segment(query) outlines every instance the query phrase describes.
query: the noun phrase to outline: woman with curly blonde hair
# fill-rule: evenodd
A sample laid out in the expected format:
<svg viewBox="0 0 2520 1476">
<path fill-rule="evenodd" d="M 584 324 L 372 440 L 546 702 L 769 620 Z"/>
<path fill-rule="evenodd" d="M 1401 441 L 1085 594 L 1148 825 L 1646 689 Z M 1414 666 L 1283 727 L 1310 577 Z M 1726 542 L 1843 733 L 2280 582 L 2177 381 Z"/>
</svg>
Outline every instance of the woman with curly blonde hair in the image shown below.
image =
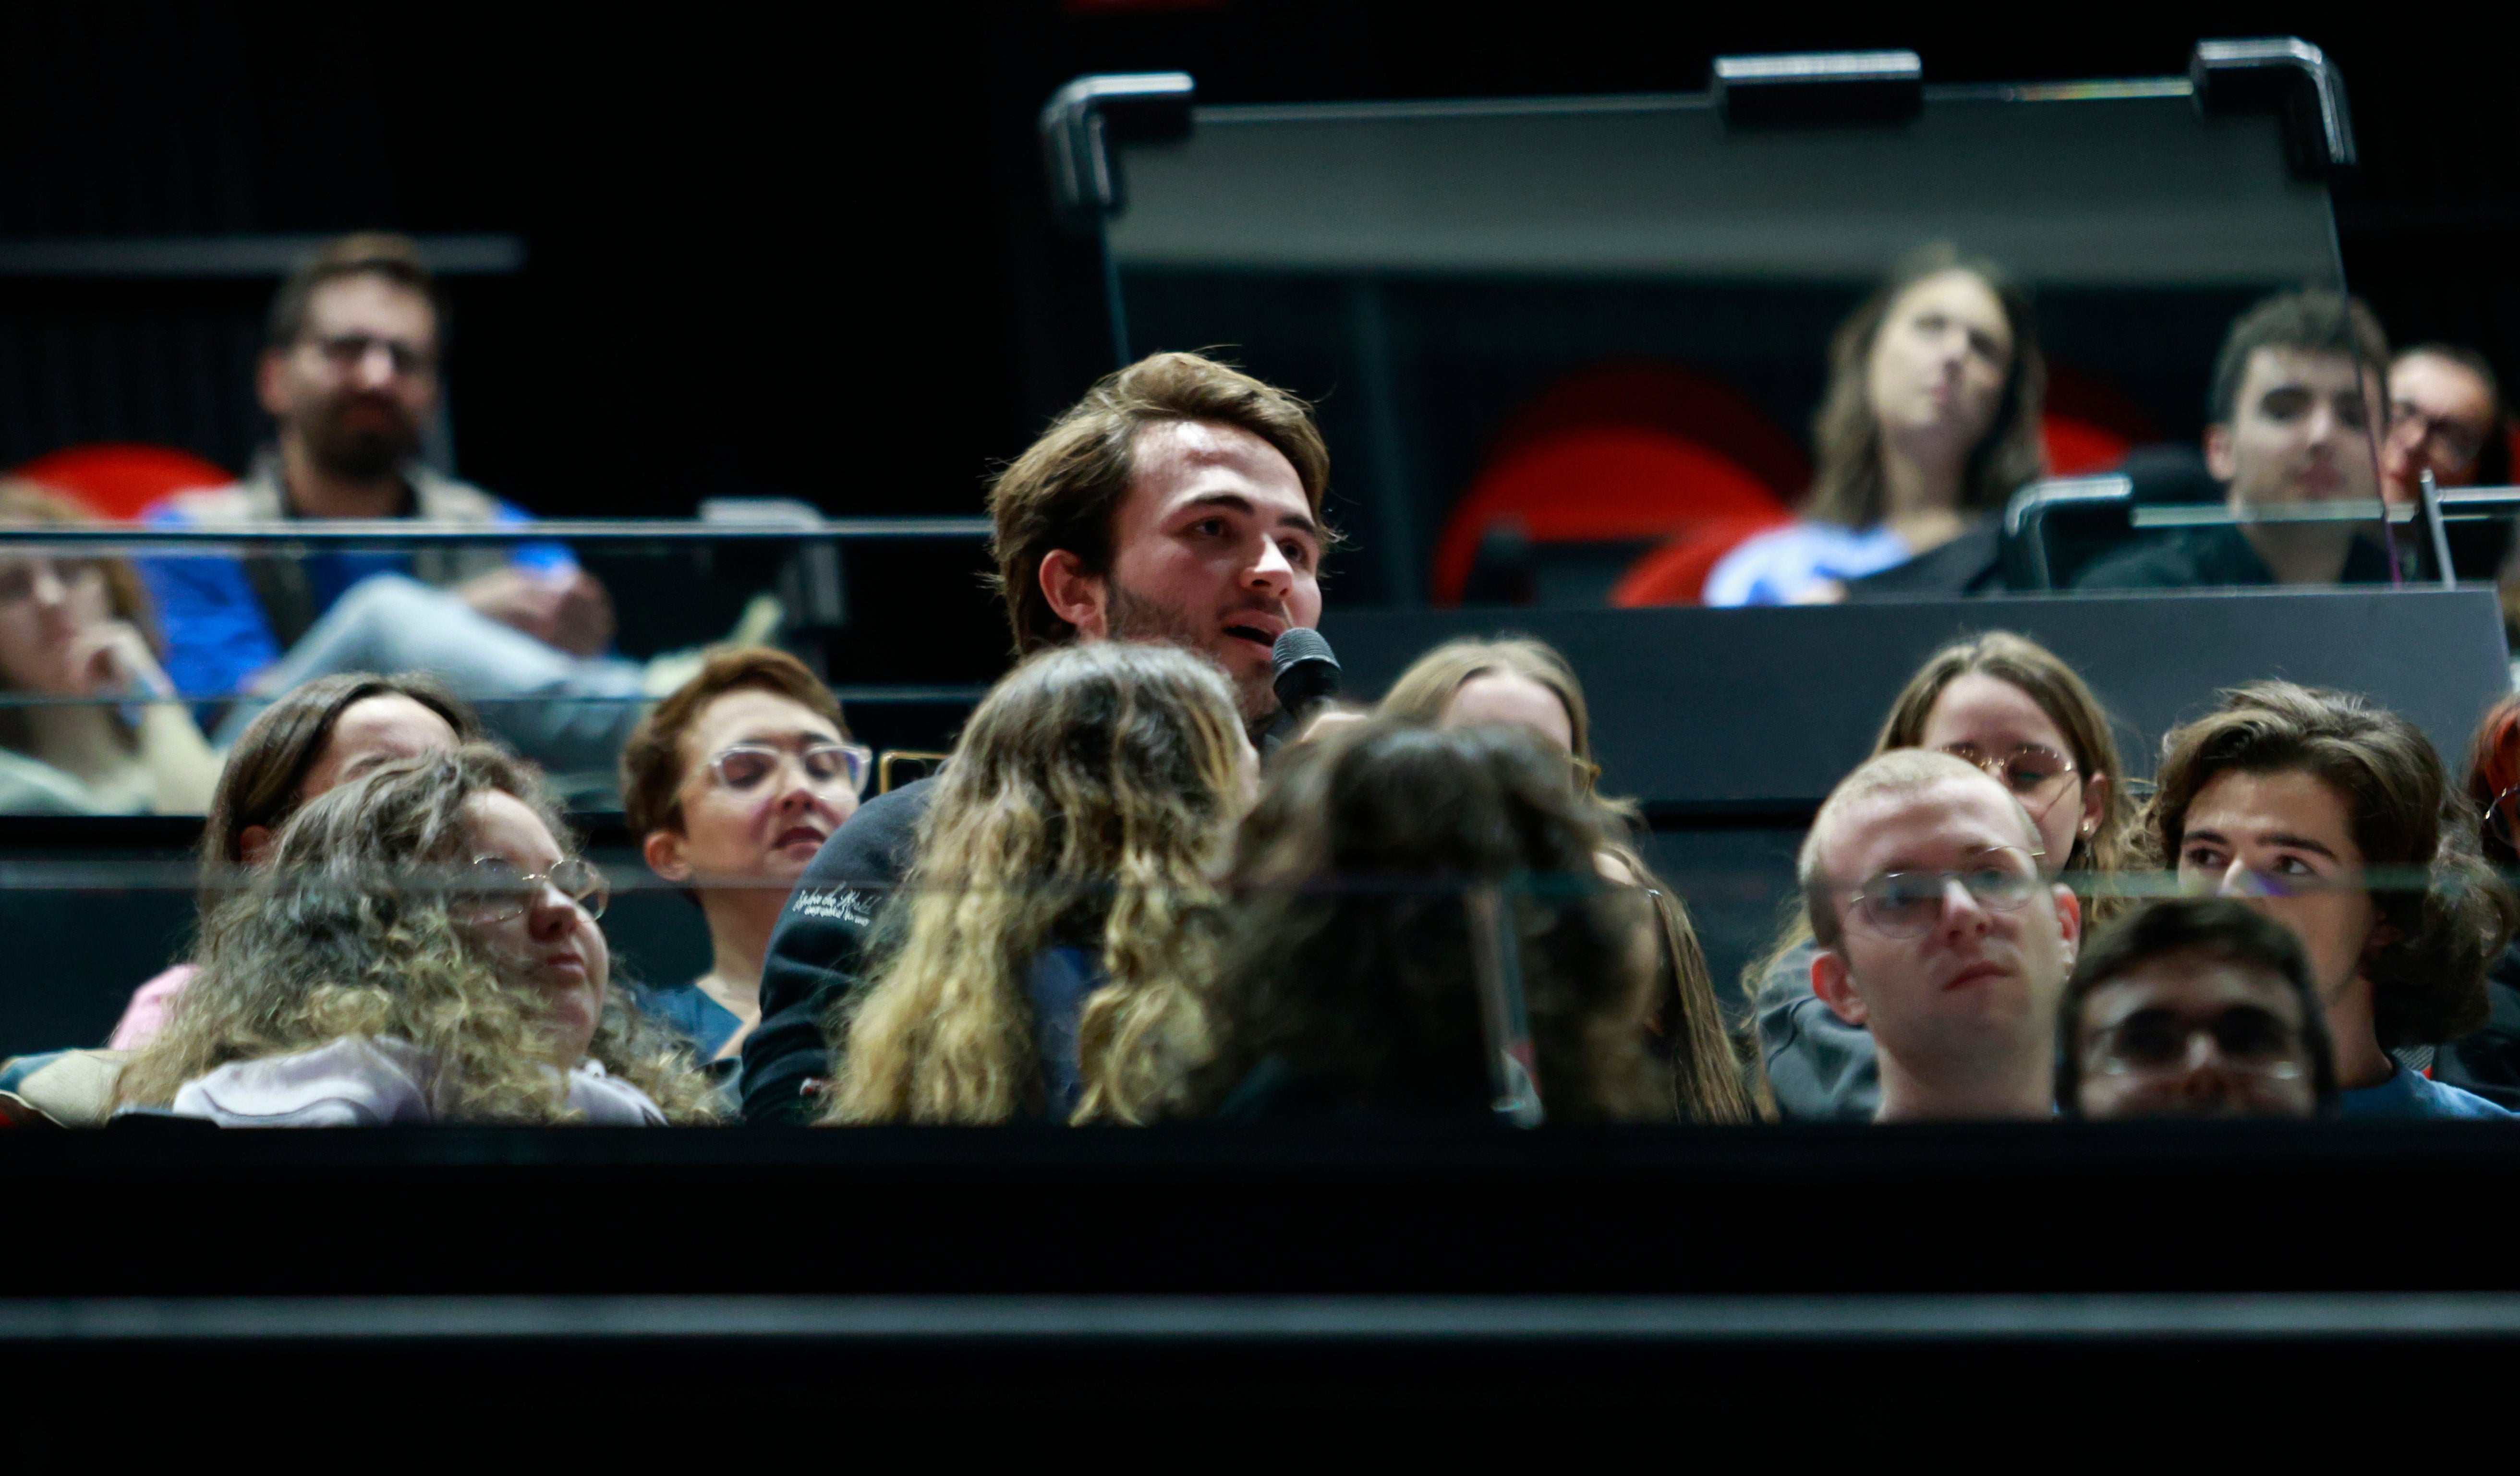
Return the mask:
<svg viewBox="0 0 2520 1476">
<path fill-rule="evenodd" d="M 597 921 L 607 893 L 602 875 L 568 848 L 561 819 L 531 770 L 495 747 L 471 744 L 380 768 L 310 802 L 281 829 L 253 884 L 214 909 L 205 920 L 197 979 L 179 998 L 163 1032 L 130 1060 L 117 1084 L 120 1099 L 235 1125 L 355 1126 L 407 1122 L 665 1124 L 713 1120 L 710 1090 L 684 1050 L 643 1019 L 609 983 L 609 952 Z"/>
<path fill-rule="evenodd" d="M 918 832 L 916 859 L 878 928 L 891 939 L 862 995 L 843 1004 L 830 1035 L 840 1043 L 825 1124 L 894 1122 L 982 1124 L 1024 1118 L 1136 1124 L 1166 1114 L 1188 1070 L 1208 1052 L 1201 988 L 1209 953 L 1203 919 L 1232 832 L 1256 786 L 1257 764 L 1227 679 L 1211 662 L 1169 646 L 1097 641 L 1035 655 L 1018 666 L 980 704 L 941 775 Z"/>
</svg>

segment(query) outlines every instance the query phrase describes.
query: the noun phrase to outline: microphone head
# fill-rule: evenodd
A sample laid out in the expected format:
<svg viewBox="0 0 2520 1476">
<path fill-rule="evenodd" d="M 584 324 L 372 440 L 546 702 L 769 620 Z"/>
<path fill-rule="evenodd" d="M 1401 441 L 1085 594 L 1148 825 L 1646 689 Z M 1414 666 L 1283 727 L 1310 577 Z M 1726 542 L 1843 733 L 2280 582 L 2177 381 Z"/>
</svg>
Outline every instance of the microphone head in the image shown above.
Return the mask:
<svg viewBox="0 0 2520 1476">
<path fill-rule="evenodd" d="M 1328 643 L 1317 630 L 1297 627 L 1284 630 L 1272 645 L 1273 687 L 1283 709 L 1295 713 L 1311 704 L 1337 693 L 1342 672 Z"/>
</svg>

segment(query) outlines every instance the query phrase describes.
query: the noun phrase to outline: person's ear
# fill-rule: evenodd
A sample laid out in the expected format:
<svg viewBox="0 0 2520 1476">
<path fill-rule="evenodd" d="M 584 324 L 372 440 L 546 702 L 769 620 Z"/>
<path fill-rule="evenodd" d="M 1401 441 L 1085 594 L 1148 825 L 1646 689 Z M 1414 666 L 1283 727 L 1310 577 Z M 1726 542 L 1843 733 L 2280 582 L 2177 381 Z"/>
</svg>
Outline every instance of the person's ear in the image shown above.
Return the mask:
<svg viewBox="0 0 2520 1476">
<path fill-rule="evenodd" d="M 270 827 L 255 825 L 245 827 L 238 834 L 238 849 L 244 864 L 250 869 L 261 866 L 275 834 Z"/>
<path fill-rule="evenodd" d="M 1814 994 L 1834 1013 L 1849 1024 L 1861 1026 L 1868 1022 L 1868 1008 L 1853 984 L 1851 973 L 1842 956 L 1835 949 L 1822 949 L 1815 956 L 1812 965 L 1812 985 Z"/>
<path fill-rule="evenodd" d="M 2098 829 L 2107 822 L 2110 800 L 2110 778 L 2104 774 L 2088 777 L 2084 786 L 2083 819 L 2080 833 L 2087 841 L 2095 839 Z"/>
<path fill-rule="evenodd" d="M 286 385 L 287 349 L 275 347 L 263 353 L 257 362 L 255 382 L 258 402 L 263 410 L 276 420 L 286 420 L 291 407 Z"/>
<path fill-rule="evenodd" d="M 1056 550 L 1045 556 L 1038 571 L 1038 583 L 1054 614 L 1075 628 L 1083 640 L 1107 639 L 1108 625 L 1105 607 L 1107 585 L 1102 577 L 1087 572 L 1083 560 L 1071 551 Z"/>
<path fill-rule="evenodd" d="M 2381 951 L 2403 940 L 2404 932 L 2397 924 L 2383 917 L 2375 921 L 2365 941 L 2361 957 L 2365 969 Z"/>
<path fill-rule="evenodd" d="M 2231 425 L 2215 423 L 2207 426 L 2204 437 L 2205 460 L 2209 471 L 2216 480 L 2228 484 L 2236 479 L 2236 463 Z"/>
<path fill-rule="evenodd" d="M 2068 885 L 2058 884 L 2051 888 L 2060 936 L 2064 951 L 2066 966 L 2070 969 L 2078 954 L 2083 928 L 2083 916 L 2079 898 Z"/>
<path fill-rule="evenodd" d="M 684 853 L 685 837 L 678 831 L 661 828 L 649 832 L 642 843 L 642 856 L 652 872 L 667 881 L 686 882 L 692 878 L 694 872 Z"/>
</svg>

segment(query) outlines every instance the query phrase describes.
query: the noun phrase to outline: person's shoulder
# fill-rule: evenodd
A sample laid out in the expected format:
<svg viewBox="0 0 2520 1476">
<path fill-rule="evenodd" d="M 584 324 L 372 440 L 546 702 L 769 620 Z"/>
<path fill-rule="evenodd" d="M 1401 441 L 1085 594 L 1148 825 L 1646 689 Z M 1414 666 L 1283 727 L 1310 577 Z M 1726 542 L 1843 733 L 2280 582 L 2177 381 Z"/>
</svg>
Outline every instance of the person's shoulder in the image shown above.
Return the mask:
<svg viewBox="0 0 2520 1476">
<path fill-rule="evenodd" d="M 200 525 L 225 525 L 260 520 L 277 514 L 277 507 L 266 507 L 252 482 L 235 482 L 224 486 L 197 488 L 174 492 L 143 508 L 138 520 L 149 526 L 181 527 Z"/>
<path fill-rule="evenodd" d="M 1802 519 L 1750 536 L 1728 553 L 1709 573 L 1703 602 L 1711 606 L 1789 603 L 1809 586 L 1824 580 L 1844 580 L 1872 573 L 1905 560 L 1907 548 L 1886 528 L 1858 529 L 1817 519 Z"/>
<path fill-rule="evenodd" d="M 2512 1120 L 2520 1115 L 2473 1092 L 2408 1071 L 2412 1094 L 2423 1102 L 2422 1116 L 2434 1118 L 2462 1119 Z"/>
<path fill-rule="evenodd" d="M 2079 590 L 2204 588 L 2265 583 L 2254 555 L 2236 529 L 2203 528 L 2181 531 L 2100 557 L 2078 575 L 2072 585 Z"/>
<path fill-rule="evenodd" d="M 806 875 L 809 880 L 823 874 L 832 879 L 878 878 L 891 879 L 906 861 L 908 847 L 933 794 L 933 777 L 919 780 L 867 801 L 825 844 Z"/>
<path fill-rule="evenodd" d="M 413 490 L 416 514 L 423 520 L 464 523 L 509 523 L 532 521 L 532 514 L 475 485 L 423 467 L 412 467 L 405 475 Z"/>
<path fill-rule="evenodd" d="M 176 1115 L 205 1117 L 228 1126 L 361 1126 L 434 1119 L 424 1081 L 426 1062 L 418 1047 L 391 1039 L 345 1037 L 318 1047 L 286 1054 L 228 1063 L 182 1086 L 170 1106 Z"/>
</svg>

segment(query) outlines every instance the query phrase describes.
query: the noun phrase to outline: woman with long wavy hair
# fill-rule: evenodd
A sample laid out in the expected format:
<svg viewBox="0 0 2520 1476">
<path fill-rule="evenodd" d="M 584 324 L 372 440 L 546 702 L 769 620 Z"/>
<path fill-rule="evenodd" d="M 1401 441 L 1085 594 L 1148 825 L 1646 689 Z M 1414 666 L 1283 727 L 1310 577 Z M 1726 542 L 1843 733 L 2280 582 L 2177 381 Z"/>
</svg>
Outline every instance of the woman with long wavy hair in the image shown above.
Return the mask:
<svg viewBox="0 0 2520 1476">
<path fill-rule="evenodd" d="M 1256 785 L 1257 763 L 1224 674 L 1199 656 L 1166 646 L 1102 641 L 1043 652 L 1021 663 L 981 702 L 940 775 L 902 889 L 880 921 L 879 962 L 862 995 L 842 1005 L 826 1124 L 1058 1122 L 1141 1124 L 1169 1112 L 1184 1073 L 1207 1053 L 1205 917 L 1231 835 Z"/>
<path fill-rule="evenodd" d="M 1396 679 L 1376 708 L 1376 716 L 1441 727 L 1505 726 L 1526 729 L 1570 757 L 1578 799 L 1600 808 L 1604 841 L 1598 861 L 1604 876 L 1635 886 L 1651 902 L 1660 967 L 1644 1022 L 1669 1069 L 1675 1116 L 1687 1121 L 1740 1122 L 1766 1115 L 1760 1103 L 1755 1051 L 1746 1064 L 1736 1057 L 1696 931 L 1677 891 L 1653 873 L 1634 840 L 1639 818 L 1635 805 L 1599 795 L 1588 705 L 1579 680 L 1561 653 L 1544 642 L 1525 637 L 1452 640 L 1423 654 Z"/>
<path fill-rule="evenodd" d="M 1192 1112 L 1234 1119 L 1297 1116 L 1482 1117 L 1498 1110 L 1500 1053 L 1522 1063 L 1547 1121 L 1670 1121 L 1673 1096 L 1667 1069 L 1637 1027 L 1656 980 L 1647 899 L 1601 873 L 1598 858 L 1613 836 L 1602 812 L 1566 783 L 1564 754 L 1518 724 L 1447 729 L 1378 718 L 1305 743 L 1279 765 L 1238 840 L 1213 1000 L 1219 1050 L 1194 1073 L 1187 1103 Z M 1526 1038 L 1505 1037 L 1515 1011 L 1482 999 L 1482 936 L 1499 944 L 1488 989 L 1518 983 Z"/>
<path fill-rule="evenodd" d="M 2139 828 L 2109 713 L 2070 665 L 2036 642 L 2011 632 L 1994 631 L 1953 642 L 1926 658 L 1894 701 L 1871 753 L 1913 747 L 1943 750 L 1981 766 L 2014 794 L 2042 835 L 2041 871 L 2087 890 L 2086 917 L 2092 926 L 2108 920 L 2126 906 L 2104 883 L 2134 861 Z M 1877 1064 L 1868 1031 L 1839 1018 L 1813 993 L 1811 964 L 1818 948 L 1798 895 L 1779 938 L 1745 973 L 1771 1087 L 1785 1117 L 1869 1120 L 1878 1099 Z"/>
<path fill-rule="evenodd" d="M 708 1086 L 682 1046 L 638 1014 L 609 981 L 609 952 L 596 919 L 603 910 L 604 878 L 568 847 L 561 819 L 532 771 L 497 748 L 471 744 L 384 766 L 312 800 L 281 828 L 254 882 L 209 913 L 197 958 L 201 972 L 175 1003 L 164 1030 L 126 1064 L 118 1085 L 119 1099 L 237 1125 L 353 1126 L 394 1122 L 609 1123 L 627 1125 L 708 1122 L 716 1116 Z"/>
<path fill-rule="evenodd" d="M 1813 425 L 1818 462 L 1813 485 L 1796 523 L 1749 538 L 1725 556 L 1708 575 L 1703 600 L 1710 605 L 1825 603 L 1844 598 L 1846 582 L 1886 570 L 1947 545 L 1996 514 L 2019 486 L 2044 474 L 2041 428 L 2046 374 L 2029 298 L 1995 266 L 1938 245 L 1912 255 L 1842 324 L 1829 344 L 1827 389 Z"/>
</svg>

